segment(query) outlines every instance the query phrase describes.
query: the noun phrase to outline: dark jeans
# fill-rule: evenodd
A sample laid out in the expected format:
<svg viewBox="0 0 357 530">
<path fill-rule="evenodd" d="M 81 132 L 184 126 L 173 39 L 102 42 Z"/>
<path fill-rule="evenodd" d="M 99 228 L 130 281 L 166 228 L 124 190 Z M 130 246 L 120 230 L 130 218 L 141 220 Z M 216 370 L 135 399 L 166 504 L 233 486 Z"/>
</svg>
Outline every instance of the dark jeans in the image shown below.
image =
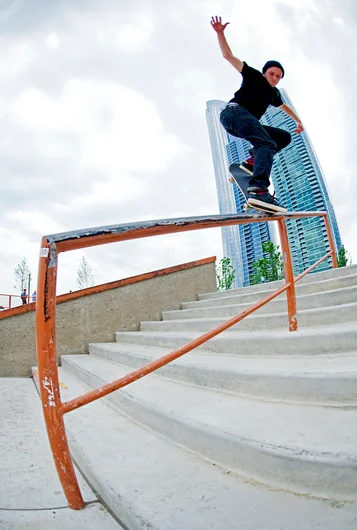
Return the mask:
<svg viewBox="0 0 357 530">
<path fill-rule="evenodd" d="M 269 178 L 273 162 L 273 158 L 275 154 L 287 146 L 291 141 L 291 136 L 289 132 L 281 129 L 262 125 L 257 118 L 244 108 L 239 105 L 225 107 L 220 114 L 220 120 L 223 127 L 230 135 L 244 139 L 250 142 L 254 148 L 254 173 L 249 182 L 249 186 L 267 188 L 270 184 Z"/>
</svg>

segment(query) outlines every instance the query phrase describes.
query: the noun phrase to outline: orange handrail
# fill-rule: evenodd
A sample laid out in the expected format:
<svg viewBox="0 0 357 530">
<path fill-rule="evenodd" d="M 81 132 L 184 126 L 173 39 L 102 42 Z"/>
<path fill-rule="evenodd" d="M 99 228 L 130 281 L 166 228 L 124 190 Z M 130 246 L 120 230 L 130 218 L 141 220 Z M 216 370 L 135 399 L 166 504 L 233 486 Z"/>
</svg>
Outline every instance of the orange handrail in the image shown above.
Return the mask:
<svg viewBox="0 0 357 530">
<path fill-rule="evenodd" d="M 151 373 L 159 368 L 180 357 L 214 337 L 240 321 L 282 293 L 290 286 L 289 282 L 276 291 L 258 302 L 248 309 L 243 311 L 222 324 L 201 336 L 191 341 L 187 344 L 162 357 L 155 361 L 151 362 L 136 370 L 113 382 L 103 386 L 99 389 L 91 391 L 81 396 L 63 404 L 61 411 L 65 413 L 78 408 L 123 387 Z"/>
<path fill-rule="evenodd" d="M 44 236 L 41 241 L 36 310 L 36 331 L 39 383 L 42 403 L 48 436 L 59 478 L 70 507 L 74 509 L 82 509 L 85 505 L 79 487 L 70 455 L 63 417 L 65 413 L 69 412 L 123 387 L 174 360 L 202 344 L 232 326 L 282 293 L 287 292 L 288 325 L 290 331 L 296 331 L 298 326 L 296 310 L 295 282 L 331 255 L 333 267 L 337 267 L 336 253 L 334 248 L 331 230 L 326 212 L 298 212 L 279 215 L 267 216 L 263 214 L 253 213 L 159 220 L 125 225 L 117 225 Z M 120 241 L 171 233 L 258 222 L 277 221 L 280 235 L 285 275 L 285 284 L 274 292 L 224 323 L 194 340 L 157 360 L 142 367 L 113 382 L 65 403 L 61 403 L 56 356 L 56 286 L 58 253 L 66 251 Z M 312 217 L 323 216 L 331 250 L 322 258 L 294 280 L 290 250 L 285 222 L 286 219 Z"/>
<path fill-rule="evenodd" d="M 21 295 L 7 294 L 0 293 L 0 297 L 7 297 L 8 299 L 8 306 L 4 309 L 11 309 L 12 305 L 12 298 L 18 298 L 22 299 Z M 32 295 L 27 295 L 26 298 L 27 298 L 27 302 L 25 303 L 31 303 L 31 301 Z"/>
</svg>

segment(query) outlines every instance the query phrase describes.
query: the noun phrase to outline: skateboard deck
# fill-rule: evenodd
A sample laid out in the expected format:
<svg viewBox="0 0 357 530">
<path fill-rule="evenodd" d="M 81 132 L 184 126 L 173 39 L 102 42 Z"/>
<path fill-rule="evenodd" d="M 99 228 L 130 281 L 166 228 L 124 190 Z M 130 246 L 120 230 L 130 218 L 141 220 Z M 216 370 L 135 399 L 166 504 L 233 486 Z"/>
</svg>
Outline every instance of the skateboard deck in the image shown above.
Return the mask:
<svg viewBox="0 0 357 530">
<path fill-rule="evenodd" d="M 231 178 L 231 182 L 235 182 L 240 190 L 244 196 L 246 203 L 244 206 L 244 211 L 248 212 L 249 210 L 256 211 L 256 210 L 261 211 L 269 215 L 282 215 L 277 212 L 273 211 L 268 211 L 268 209 L 263 209 L 259 207 L 248 204 L 248 186 L 251 176 L 244 171 L 240 167 L 238 163 L 234 163 L 229 166 L 229 170 L 232 176 Z"/>
</svg>

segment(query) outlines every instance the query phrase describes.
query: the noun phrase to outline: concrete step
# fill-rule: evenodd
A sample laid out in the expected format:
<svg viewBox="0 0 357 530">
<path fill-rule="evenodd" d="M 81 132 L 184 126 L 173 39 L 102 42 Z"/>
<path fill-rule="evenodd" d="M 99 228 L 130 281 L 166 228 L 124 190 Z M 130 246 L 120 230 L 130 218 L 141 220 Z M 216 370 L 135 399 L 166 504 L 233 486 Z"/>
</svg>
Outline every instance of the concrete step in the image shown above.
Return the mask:
<svg viewBox="0 0 357 530">
<path fill-rule="evenodd" d="M 194 385 L 256 398 L 318 404 L 340 407 L 345 406 L 357 406 L 357 351 L 348 354 L 308 356 L 241 356 L 237 357 L 221 354 L 213 354 L 207 351 L 200 354 L 190 353 L 159 369 L 156 374 L 166 378 Z M 150 347 L 133 344 L 109 343 L 97 343 L 88 345 L 90 354 L 128 367 L 128 371 L 136 369 L 169 353 L 165 348 Z"/>
<path fill-rule="evenodd" d="M 0 455 L 1 461 L 0 484 L 0 530 L 75 530 L 79 529 L 94 530 L 123 530 L 97 498 L 76 467 L 75 471 L 86 507 L 81 512 L 70 509 L 59 481 L 49 444 L 45 427 L 41 403 L 32 378 L 17 378 L 0 378 L 0 415 L 3 426 L 0 430 Z"/>
<path fill-rule="evenodd" d="M 297 297 L 297 309 L 308 309 L 338 305 L 346 303 L 354 303 L 357 299 L 357 285 L 318 293 L 302 295 Z M 200 301 L 186 302 L 182 304 L 182 310 L 192 309 L 196 309 L 229 305 L 240 305 L 243 309 L 252 306 L 257 300 L 251 300 L 248 298 L 246 302 L 242 303 L 242 296 L 226 296 L 215 300 L 209 299 Z M 286 293 L 283 293 L 260 309 L 259 311 L 272 312 L 280 312 L 286 309 Z M 259 296 L 258 300 L 262 299 Z M 166 311 L 163 316 L 167 313 Z"/>
<path fill-rule="evenodd" d="M 324 281 L 332 281 L 336 279 L 340 279 L 342 280 L 347 277 L 357 275 L 357 265 L 351 265 L 349 266 L 316 273 L 311 273 L 302 278 L 295 286 L 299 289 L 307 284 L 313 289 L 313 284 Z M 209 293 L 204 293 L 199 296 L 199 299 L 214 298 L 224 296 L 231 296 L 231 294 L 250 294 L 259 291 L 275 290 L 284 284 L 284 280 L 277 281 L 261 284 L 225 291 L 221 291 Z M 355 278 L 351 280 L 354 285 L 356 279 Z"/>
<path fill-rule="evenodd" d="M 256 482 L 251 482 L 238 476 L 231 468 L 223 467 L 176 446 L 159 436 L 135 423 L 100 400 L 66 415 L 66 426 L 72 454 L 85 477 L 121 522 L 130 530 L 142 530 L 150 528 L 154 530 L 237 530 L 239 521 L 239 530 L 310 530 L 320 527 L 326 530 L 354 530 L 357 516 L 357 504 L 320 500 L 299 495 L 289 494 L 281 488 L 274 489 L 259 486 Z M 87 388 L 65 370 L 60 369 L 60 380 L 68 387 L 61 390 L 63 400 L 71 399 L 85 392 Z"/>
<path fill-rule="evenodd" d="M 203 308 L 184 310 L 176 310 L 162 312 L 163 321 L 183 319 L 184 320 L 199 318 L 224 318 L 228 321 L 228 318 L 236 315 L 252 306 L 254 304 L 243 304 L 239 305 L 229 305 L 215 306 Z M 250 316 L 245 318 L 242 322 L 247 319 L 267 319 L 266 323 L 273 322 L 269 319 L 275 319 L 277 315 L 285 314 L 285 323 L 287 320 L 287 304 L 286 299 L 276 304 L 273 300 L 261 308 L 256 311 Z M 341 322 L 345 321 L 349 321 L 348 313 L 350 307 L 353 312 L 353 304 L 357 302 L 342 304 L 331 306 L 325 305 L 320 308 L 303 309 L 300 307 L 297 308 L 297 316 L 302 315 L 304 311 L 310 311 L 314 314 L 313 319 L 316 319 L 316 324 L 322 318 L 324 314 L 334 311 L 330 308 L 335 308 L 337 318 L 341 318 Z M 321 311 L 321 316 L 318 316 L 319 311 Z M 302 316 L 302 322 L 306 317 Z M 335 317 L 331 320 L 334 322 Z M 329 319 L 324 322 L 328 323 Z"/>
<path fill-rule="evenodd" d="M 271 331 L 226 331 L 211 339 L 195 350 L 200 351 L 204 350 L 219 353 L 239 355 L 269 355 L 292 354 L 308 355 L 346 353 L 355 351 L 357 342 L 357 322 L 327 326 L 322 326 L 314 328 L 303 328 L 296 332 L 290 332 L 285 330 Z M 178 348 L 198 337 L 200 332 L 116 332 L 116 342 L 140 344 L 157 347 L 164 347 L 170 349 Z"/>
<path fill-rule="evenodd" d="M 195 311 L 196 317 L 176 319 L 169 319 L 167 318 L 163 321 L 155 321 L 141 322 L 141 331 L 208 331 L 224 322 L 241 311 L 240 306 L 228 306 L 217 308 L 216 312 L 212 310 L 209 312 L 217 318 L 209 317 L 200 317 L 201 313 L 208 310 L 201 310 Z M 297 316 L 299 327 L 312 327 L 324 325 L 329 322 L 340 323 L 357 322 L 357 303 L 353 303 L 315 309 L 298 311 Z M 280 313 L 275 313 L 253 314 L 247 317 L 229 329 L 232 330 L 256 330 L 287 329 L 288 323 L 287 311 Z M 218 313 L 223 316 L 216 315 Z"/>
<path fill-rule="evenodd" d="M 346 288 L 357 285 L 357 274 L 340 277 L 302 284 L 303 283 L 298 282 L 295 287 L 297 296 L 322 292 L 329 291 L 336 289 Z M 285 283 L 281 281 L 282 282 L 273 282 L 268 284 L 264 284 L 265 288 L 258 289 L 257 287 L 253 292 L 246 293 L 246 288 L 218 292 L 201 295 L 199 297 L 199 301 L 204 300 L 213 300 L 216 302 L 222 298 L 233 296 L 237 296 L 242 303 L 246 302 L 257 301 L 265 297 L 268 293 L 272 292 Z M 275 287 L 271 288 L 272 283 L 274 283 Z"/>
<path fill-rule="evenodd" d="M 273 487 L 291 490 L 299 494 L 310 495 L 333 500 L 353 502 L 357 497 L 357 453 L 355 441 L 357 434 L 357 409 L 305 406 L 249 399 L 238 396 L 169 381 L 150 375 L 107 397 L 108 402 L 136 421 L 159 433 L 175 443 L 248 477 Z M 89 356 L 62 356 L 62 366 L 91 388 L 97 388 L 127 374 L 127 368 L 112 362 Z"/>
</svg>

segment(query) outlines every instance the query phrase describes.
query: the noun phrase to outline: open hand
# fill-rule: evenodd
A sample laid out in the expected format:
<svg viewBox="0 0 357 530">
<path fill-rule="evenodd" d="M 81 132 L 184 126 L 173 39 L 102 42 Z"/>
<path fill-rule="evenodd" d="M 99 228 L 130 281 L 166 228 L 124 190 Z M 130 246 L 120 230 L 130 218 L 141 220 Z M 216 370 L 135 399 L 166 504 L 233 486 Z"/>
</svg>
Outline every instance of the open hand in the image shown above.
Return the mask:
<svg viewBox="0 0 357 530">
<path fill-rule="evenodd" d="M 214 30 L 218 33 L 223 33 L 226 27 L 229 23 L 228 21 L 226 24 L 222 24 L 221 17 L 219 17 L 215 16 L 217 17 L 212 17 L 211 22 L 211 24 Z"/>
</svg>

